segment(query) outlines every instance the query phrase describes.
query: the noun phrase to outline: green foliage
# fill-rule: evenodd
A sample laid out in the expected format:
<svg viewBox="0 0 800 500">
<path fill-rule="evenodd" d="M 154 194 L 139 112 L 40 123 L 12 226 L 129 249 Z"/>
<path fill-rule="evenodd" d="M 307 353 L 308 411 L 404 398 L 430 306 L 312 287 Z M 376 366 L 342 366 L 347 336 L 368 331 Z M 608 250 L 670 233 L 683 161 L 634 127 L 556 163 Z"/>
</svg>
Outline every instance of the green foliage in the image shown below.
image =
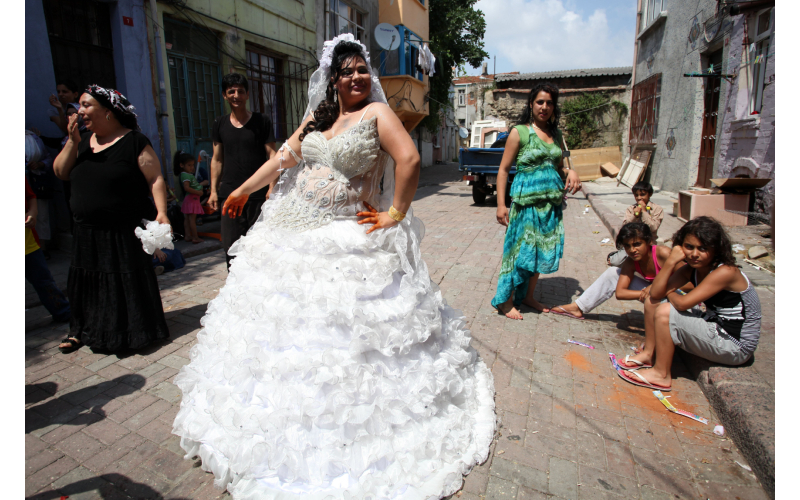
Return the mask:
<svg viewBox="0 0 800 500">
<path fill-rule="evenodd" d="M 423 119 L 420 125 L 433 133 L 438 130 L 441 124 L 440 110 L 445 110 L 453 106 L 449 93 L 454 74 L 453 68 L 457 66 L 459 75 L 463 74 L 466 63 L 476 69 L 488 55 L 484 48 L 483 38 L 486 27 L 483 12 L 474 8 L 476 0 L 429 0 L 429 17 L 430 47 L 432 52 L 436 57 L 436 73 L 429 81 L 429 115 Z"/>
<path fill-rule="evenodd" d="M 562 117 L 562 127 L 567 145 L 571 149 L 577 149 L 590 148 L 600 133 L 600 125 L 603 115 L 609 112 L 609 107 L 615 113 L 617 120 L 623 119 L 629 108 L 622 102 L 614 100 L 605 92 L 598 93 L 584 93 L 576 97 L 563 100 L 560 105 Z"/>
</svg>

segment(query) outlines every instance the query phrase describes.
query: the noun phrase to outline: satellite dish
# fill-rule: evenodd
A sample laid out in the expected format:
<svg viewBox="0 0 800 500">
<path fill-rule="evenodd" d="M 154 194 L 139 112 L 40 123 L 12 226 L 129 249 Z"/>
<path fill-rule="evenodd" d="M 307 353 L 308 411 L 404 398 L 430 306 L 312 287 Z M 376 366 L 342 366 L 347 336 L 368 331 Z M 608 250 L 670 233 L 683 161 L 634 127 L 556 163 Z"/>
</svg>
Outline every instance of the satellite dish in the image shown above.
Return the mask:
<svg viewBox="0 0 800 500">
<path fill-rule="evenodd" d="M 395 50 L 400 46 L 401 38 L 398 30 L 392 25 L 388 23 L 381 23 L 376 26 L 374 33 L 375 40 L 382 49 L 389 50 Z"/>
<path fill-rule="evenodd" d="M 463 139 L 465 139 L 469 137 L 469 131 L 464 127 L 459 127 L 459 136 Z"/>
</svg>

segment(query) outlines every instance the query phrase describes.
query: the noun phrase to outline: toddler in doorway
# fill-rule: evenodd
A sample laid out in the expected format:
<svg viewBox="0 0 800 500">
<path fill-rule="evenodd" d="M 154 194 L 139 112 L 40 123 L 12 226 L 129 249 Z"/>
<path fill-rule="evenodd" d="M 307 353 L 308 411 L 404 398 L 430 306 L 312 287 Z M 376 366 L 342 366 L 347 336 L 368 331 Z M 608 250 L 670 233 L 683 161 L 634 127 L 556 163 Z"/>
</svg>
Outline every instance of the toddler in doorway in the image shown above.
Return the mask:
<svg viewBox="0 0 800 500">
<path fill-rule="evenodd" d="M 202 242 L 197 233 L 196 219 L 198 214 L 205 214 L 199 199 L 203 192 L 203 185 L 207 185 L 209 181 L 198 182 L 194 174 L 196 166 L 193 156 L 182 151 L 178 151 L 175 156 L 173 162 L 174 175 L 179 176 L 181 186 L 185 193 L 185 196 L 181 206 L 181 210 L 184 215 L 185 227 L 185 241 L 195 244 Z"/>
<path fill-rule="evenodd" d="M 761 309 L 759 297 L 749 280 L 736 265 L 729 237 L 719 222 L 712 218 L 703 216 L 689 221 L 673 236 L 674 245 L 669 256 L 650 288 L 650 297 L 645 302 L 645 346 L 641 352 L 620 364 L 619 376 L 632 384 L 663 391 L 671 390 L 671 368 L 675 346 L 710 361 L 730 365 L 741 365 L 750 359 L 759 342 L 761 325 Z M 693 289 L 684 295 L 677 293 L 678 288 L 693 284 Z M 701 302 L 705 304 L 705 312 L 698 307 Z"/>
<path fill-rule="evenodd" d="M 646 182 L 638 182 L 631 189 L 635 199 L 635 203 L 627 208 L 624 220 L 623 225 L 633 222 L 641 222 L 647 225 L 651 230 L 653 244 L 658 240 L 658 230 L 664 217 L 663 208 L 649 200 L 654 192 L 652 185 Z M 627 253 L 623 250 L 613 252 L 608 255 L 607 262 L 608 266 L 620 267 L 627 257 Z"/>
</svg>

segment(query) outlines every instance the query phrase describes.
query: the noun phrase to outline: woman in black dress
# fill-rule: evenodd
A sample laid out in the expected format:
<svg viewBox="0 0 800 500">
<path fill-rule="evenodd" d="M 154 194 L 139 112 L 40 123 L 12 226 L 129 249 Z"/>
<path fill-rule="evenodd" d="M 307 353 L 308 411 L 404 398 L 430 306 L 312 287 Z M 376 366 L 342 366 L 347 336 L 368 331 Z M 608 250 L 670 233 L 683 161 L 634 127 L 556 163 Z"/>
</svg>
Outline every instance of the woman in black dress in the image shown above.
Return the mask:
<svg viewBox="0 0 800 500">
<path fill-rule="evenodd" d="M 81 97 L 79 114 L 89 131 L 79 134 L 77 115 L 71 117 L 68 126 L 69 139 L 54 163 L 55 174 L 61 179 L 72 182 L 71 208 L 74 220 L 73 256 L 68 278 L 68 293 L 72 309 L 69 337 L 59 346 L 63 353 L 71 352 L 84 344 L 94 349 L 113 351 L 127 348 L 139 349 L 158 339 L 168 338 L 168 333 L 157 281 L 151 262 L 152 257 L 145 253 L 133 230 L 145 219 L 168 224 L 165 184 L 158 159 L 148 139 L 139 132 L 134 108 L 123 95 L 112 89 L 90 86 Z"/>
</svg>

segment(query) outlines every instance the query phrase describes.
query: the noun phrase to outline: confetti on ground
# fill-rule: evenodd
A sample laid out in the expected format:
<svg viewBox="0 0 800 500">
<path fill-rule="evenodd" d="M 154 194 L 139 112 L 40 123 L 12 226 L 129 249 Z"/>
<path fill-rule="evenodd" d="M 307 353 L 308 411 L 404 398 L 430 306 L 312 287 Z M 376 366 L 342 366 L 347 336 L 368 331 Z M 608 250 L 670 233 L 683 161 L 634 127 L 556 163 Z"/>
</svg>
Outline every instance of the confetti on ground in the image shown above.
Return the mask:
<svg viewBox="0 0 800 500">
<path fill-rule="evenodd" d="M 750 467 L 747 465 L 741 463 L 737 461 L 735 461 L 735 463 L 744 469 L 748 471 L 752 471 L 751 467 Z"/>
<path fill-rule="evenodd" d="M 662 403 L 669 411 L 682 415 L 707 425 L 708 424 L 708 420 L 704 418 L 683 410 L 676 409 L 666 398 L 660 391 L 657 390 L 652 392 Z"/>
<path fill-rule="evenodd" d="M 569 339 L 568 342 L 571 343 L 579 345 L 592 349 L 595 347 L 584 343 L 579 342 Z"/>
</svg>

